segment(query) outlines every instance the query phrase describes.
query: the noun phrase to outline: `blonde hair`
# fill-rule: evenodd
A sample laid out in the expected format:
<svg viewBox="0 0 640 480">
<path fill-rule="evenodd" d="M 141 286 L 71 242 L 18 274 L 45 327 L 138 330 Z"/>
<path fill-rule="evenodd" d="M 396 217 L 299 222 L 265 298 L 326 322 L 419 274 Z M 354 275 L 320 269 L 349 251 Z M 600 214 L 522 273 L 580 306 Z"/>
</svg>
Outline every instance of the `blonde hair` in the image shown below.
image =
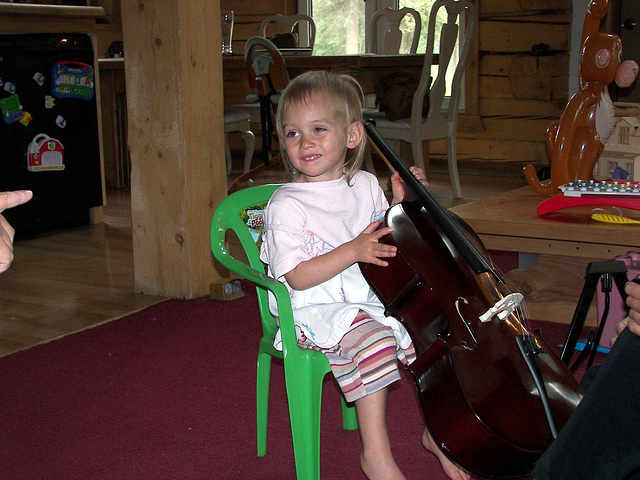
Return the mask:
<svg viewBox="0 0 640 480">
<path fill-rule="evenodd" d="M 349 75 L 333 73 L 328 71 L 308 71 L 293 79 L 284 91 L 279 101 L 276 116 L 276 130 L 280 144 L 281 153 L 286 170 L 294 179 L 298 174 L 287 155 L 284 145 L 284 134 L 282 122 L 283 113 L 294 104 L 308 102 L 314 94 L 322 93 L 333 100 L 331 105 L 337 118 L 343 119 L 345 129 L 355 122 L 362 122 L 362 111 L 364 95 L 361 87 L 357 81 Z M 366 134 L 356 147 L 348 150 L 344 169 L 348 184 L 355 173 L 361 168 L 366 144 Z"/>
</svg>

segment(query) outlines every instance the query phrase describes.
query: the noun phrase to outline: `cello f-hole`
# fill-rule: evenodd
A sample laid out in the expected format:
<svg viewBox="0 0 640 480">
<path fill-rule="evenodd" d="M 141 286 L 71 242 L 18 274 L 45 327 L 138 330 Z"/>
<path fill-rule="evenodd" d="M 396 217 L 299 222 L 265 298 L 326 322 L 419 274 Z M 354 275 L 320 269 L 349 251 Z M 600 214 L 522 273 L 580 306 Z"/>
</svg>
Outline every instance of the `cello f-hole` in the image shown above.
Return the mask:
<svg viewBox="0 0 640 480">
<path fill-rule="evenodd" d="M 478 347 L 477 338 L 470 323 L 461 311 L 459 305 L 460 300 L 466 304 L 470 303 L 463 297 L 458 297 L 455 302 L 455 306 L 458 314 L 462 320 L 468 331 L 473 341 L 473 345 L 469 345 L 467 341 L 462 341 L 461 343 L 464 348 L 471 351 L 475 351 Z"/>
</svg>

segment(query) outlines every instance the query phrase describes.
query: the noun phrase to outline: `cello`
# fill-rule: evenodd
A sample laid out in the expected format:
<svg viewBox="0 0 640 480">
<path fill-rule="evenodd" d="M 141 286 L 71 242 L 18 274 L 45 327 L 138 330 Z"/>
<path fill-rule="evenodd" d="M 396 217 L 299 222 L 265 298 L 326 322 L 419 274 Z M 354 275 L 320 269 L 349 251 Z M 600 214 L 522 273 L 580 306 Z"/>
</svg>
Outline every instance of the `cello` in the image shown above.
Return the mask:
<svg viewBox="0 0 640 480">
<path fill-rule="evenodd" d="M 473 475 L 485 478 L 519 478 L 528 476 L 538 458 L 549 446 L 582 398 L 582 392 L 572 373 L 541 337 L 540 332 L 531 330 L 524 312 L 523 295 L 510 291 L 503 276 L 494 267 L 481 241 L 468 225 L 438 204 L 376 130 L 373 122 L 365 121 L 364 125 L 369 138 L 419 200 L 401 203 L 388 208 L 382 226 L 390 226 L 394 230 L 379 241 L 397 246 L 397 255 L 389 258 L 387 267 L 360 263 L 362 273 L 383 304 L 387 315 L 397 318 L 406 328 L 413 341 L 417 357 L 407 368 L 414 378 L 426 426 L 440 448 L 450 460 Z"/>
</svg>

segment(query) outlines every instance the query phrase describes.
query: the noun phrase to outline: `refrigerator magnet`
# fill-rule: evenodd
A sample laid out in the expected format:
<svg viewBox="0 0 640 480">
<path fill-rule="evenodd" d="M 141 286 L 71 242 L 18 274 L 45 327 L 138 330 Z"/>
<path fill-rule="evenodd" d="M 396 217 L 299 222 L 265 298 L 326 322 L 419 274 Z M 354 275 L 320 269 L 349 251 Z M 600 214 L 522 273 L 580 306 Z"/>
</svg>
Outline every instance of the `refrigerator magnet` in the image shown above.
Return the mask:
<svg viewBox="0 0 640 480">
<path fill-rule="evenodd" d="M 51 68 L 52 77 L 51 94 L 57 98 L 76 98 L 86 100 L 92 99 L 94 95 L 94 71 L 92 67 L 86 63 L 69 61 L 60 61 L 53 64 Z"/>
<path fill-rule="evenodd" d="M 28 112 L 24 111 L 23 113 L 23 117 L 19 120 L 19 123 L 25 126 L 28 126 L 30 122 L 33 118 L 31 114 Z"/>
<path fill-rule="evenodd" d="M 20 120 L 23 116 L 23 107 L 20 102 L 19 98 L 17 94 L 13 94 L 0 100 L 0 113 L 2 114 L 3 120 L 6 124 L 10 124 Z"/>
<path fill-rule="evenodd" d="M 44 74 L 40 72 L 36 72 L 33 77 L 33 80 L 40 86 L 42 86 L 43 85 L 45 80 L 45 75 Z"/>
<path fill-rule="evenodd" d="M 64 149 L 60 141 L 52 138 L 45 134 L 41 133 L 34 137 L 28 147 L 27 152 L 27 169 L 32 172 L 64 170 Z"/>
</svg>

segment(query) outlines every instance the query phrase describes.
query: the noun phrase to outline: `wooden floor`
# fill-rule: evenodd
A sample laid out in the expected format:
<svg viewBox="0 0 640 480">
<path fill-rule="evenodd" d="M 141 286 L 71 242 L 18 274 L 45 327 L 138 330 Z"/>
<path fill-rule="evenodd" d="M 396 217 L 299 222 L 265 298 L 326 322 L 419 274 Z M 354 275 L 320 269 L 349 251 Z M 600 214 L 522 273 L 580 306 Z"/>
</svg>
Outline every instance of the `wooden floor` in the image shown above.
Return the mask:
<svg viewBox="0 0 640 480">
<path fill-rule="evenodd" d="M 5 355 L 120 316 L 158 302 L 163 299 L 133 294 L 133 264 L 130 219 L 130 198 L 127 190 L 111 190 L 108 195 L 108 205 L 105 209 L 105 222 L 101 224 L 64 230 L 17 242 L 14 249 L 15 259 L 10 269 L 0 276 L 0 355 Z"/>
<path fill-rule="evenodd" d="M 133 294 L 133 267 L 129 192 L 125 189 L 108 191 L 104 223 L 60 231 L 17 242 L 15 246 L 15 259 L 9 271 L 0 275 L 0 357 L 52 339 L 126 315 L 163 300 L 164 298 Z M 483 199 L 501 192 L 517 188 L 525 184 L 523 178 L 512 178 L 480 176 L 461 176 L 464 200 L 453 200 L 447 175 L 432 173 L 429 177 L 431 194 L 446 208 L 462 203 Z M 255 178 L 255 183 L 265 183 L 283 180 L 282 172 L 276 168 Z M 386 178 L 381 178 L 381 185 L 386 186 Z M 234 171 L 229 179 L 234 178 L 239 173 Z"/>
</svg>

